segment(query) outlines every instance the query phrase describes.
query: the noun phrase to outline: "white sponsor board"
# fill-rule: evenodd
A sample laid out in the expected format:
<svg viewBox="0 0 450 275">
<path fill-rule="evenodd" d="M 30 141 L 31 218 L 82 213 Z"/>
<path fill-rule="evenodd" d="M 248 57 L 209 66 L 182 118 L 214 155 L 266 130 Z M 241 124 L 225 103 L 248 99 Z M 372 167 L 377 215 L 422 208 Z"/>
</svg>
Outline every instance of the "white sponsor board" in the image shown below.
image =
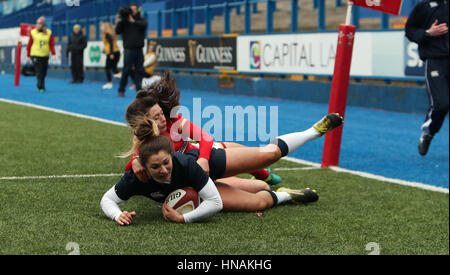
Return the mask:
<svg viewBox="0 0 450 275">
<path fill-rule="evenodd" d="M 0 29 L 0 46 L 16 46 L 18 42 L 19 41 L 21 41 L 23 45 L 24 44 L 28 43 L 29 38 L 24 36 L 20 36 L 20 30 L 19 26 L 14 28 L 10 28 Z"/>
<path fill-rule="evenodd" d="M 303 33 L 260 35 L 242 35 L 237 37 L 237 71 L 244 73 L 263 73 L 317 75 L 333 76 L 337 41 L 337 32 L 324 32 L 322 33 Z M 374 77 L 383 78 L 424 77 L 424 64 L 419 58 L 417 44 L 409 41 L 404 34 L 404 29 L 390 31 L 357 31 L 355 35 L 351 69 L 351 77 Z M 103 52 L 103 41 L 89 41 L 84 53 L 84 66 L 101 68 L 105 67 L 107 57 Z M 0 61 L 15 64 L 15 48 L 17 40 L 0 52 Z M 66 64 L 65 52 L 66 46 L 59 46 L 57 42 L 55 46 L 57 59 L 48 61 L 53 65 Z M 124 52 L 121 40 L 117 40 L 121 55 L 118 67 L 123 68 Z M 22 51 L 22 63 L 26 63 L 26 44 L 29 38 L 25 36 Z"/>
<path fill-rule="evenodd" d="M 103 41 L 89 41 L 85 50 L 84 51 L 83 56 L 84 60 L 84 66 L 87 67 L 105 67 L 106 63 L 106 59 L 107 57 L 105 53 L 104 55 L 104 48 Z M 123 66 L 123 49 L 122 40 L 118 40 L 117 45 L 121 53 L 121 56 L 118 65 L 118 67 L 122 68 Z"/>
<path fill-rule="evenodd" d="M 337 41 L 337 32 L 327 32 L 325 33 L 289 34 L 269 35 L 247 35 L 239 36 L 237 41 L 238 55 L 237 63 L 238 71 L 243 72 L 322 75 L 333 75 Z M 404 77 L 404 31 L 389 31 L 387 32 L 357 32 L 355 36 L 351 69 L 351 76 L 381 76 Z"/>
<path fill-rule="evenodd" d="M 104 52 L 104 48 L 103 41 L 89 41 L 85 50 L 84 51 L 84 67 L 105 67 L 107 55 Z M 120 59 L 118 64 L 118 68 L 123 68 L 124 56 L 123 40 L 117 40 L 117 45 L 119 49 L 121 54 Z M 146 51 L 146 45 L 143 49 L 144 56 Z"/>
</svg>

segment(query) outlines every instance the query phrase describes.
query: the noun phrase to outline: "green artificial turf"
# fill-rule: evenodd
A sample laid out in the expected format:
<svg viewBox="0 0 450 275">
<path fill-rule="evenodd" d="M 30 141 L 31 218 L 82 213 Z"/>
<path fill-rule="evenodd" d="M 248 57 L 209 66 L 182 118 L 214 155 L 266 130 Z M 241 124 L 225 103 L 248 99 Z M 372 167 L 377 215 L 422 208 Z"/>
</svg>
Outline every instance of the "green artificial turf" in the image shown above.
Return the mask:
<svg viewBox="0 0 450 275">
<path fill-rule="evenodd" d="M 303 165 L 282 160 L 271 167 L 283 178 L 282 186 L 293 188 L 311 187 L 318 191 L 320 198 L 318 202 L 307 205 L 287 204 L 259 212 L 239 213 L 219 213 L 200 223 L 188 224 L 169 223 L 162 218 L 160 205 L 144 197 L 134 197 L 122 204 L 120 209 L 137 212 L 132 225 L 122 227 L 105 217 L 99 205 L 101 196 L 119 180 L 120 175 L 102 175 L 123 173 L 127 159 L 114 157 L 128 150 L 131 144 L 130 132 L 126 127 L 0 102 L 0 168 L 0 254 L 68 254 L 73 251 L 67 244 L 76 243 L 80 254 L 253 254 L 266 255 L 283 254 L 370 254 L 370 243 L 376 243 L 380 254 L 449 254 L 449 198 L 446 194 L 393 184 L 326 169 L 298 170 L 276 170 L 276 168 L 299 167 Z M 95 175 L 101 176 L 57 178 L 6 179 L 12 177 L 63 175 Z"/>
</svg>

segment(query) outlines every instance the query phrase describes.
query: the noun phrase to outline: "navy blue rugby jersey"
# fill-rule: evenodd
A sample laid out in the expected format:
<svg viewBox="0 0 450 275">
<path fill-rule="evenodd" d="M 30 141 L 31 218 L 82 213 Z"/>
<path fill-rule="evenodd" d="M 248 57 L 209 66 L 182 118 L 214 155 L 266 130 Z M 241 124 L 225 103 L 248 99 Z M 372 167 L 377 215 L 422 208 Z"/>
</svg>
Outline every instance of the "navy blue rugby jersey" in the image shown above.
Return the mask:
<svg viewBox="0 0 450 275">
<path fill-rule="evenodd" d="M 167 195 L 174 190 L 184 187 L 191 187 L 198 192 L 205 186 L 209 179 L 209 177 L 197 163 L 195 159 L 191 156 L 187 156 L 177 152 L 174 152 L 172 156 L 173 169 L 172 170 L 170 183 L 161 183 L 152 179 L 147 182 L 141 182 L 131 170 L 126 172 L 115 186 L 116 193 L 120 199 L 127 200 L 131 197 L 137 195 L 145 196 L 158 202 L 163 203 Z"/>
</svg>

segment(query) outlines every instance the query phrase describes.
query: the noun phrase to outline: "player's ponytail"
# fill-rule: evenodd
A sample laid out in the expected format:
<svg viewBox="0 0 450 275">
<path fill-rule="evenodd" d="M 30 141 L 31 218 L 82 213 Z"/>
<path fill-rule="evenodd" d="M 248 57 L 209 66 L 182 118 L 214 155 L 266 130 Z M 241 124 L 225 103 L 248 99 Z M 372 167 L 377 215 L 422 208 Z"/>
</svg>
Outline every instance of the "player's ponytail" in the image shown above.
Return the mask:
<svg viewBox="0 0 450 275">
<path fill-rule="evenodd" d="M 172 110 L 180 105 L 180 90 L 176 87 L 176 83 L 175 78 L 170 78 L 170 73 L 166 72 L 163 78 L 157 83 L 151 86 L 147 89 L 148 93 L 152 94 L 158 98 L 158 103 L 162 109 L 164 114 L 166 118 L 170 119 Z"/>
<path fill-rule="evenodd" d="M 173 145 L 171 141 L 167 136 L 163 135 L 159 135 L 159 130 L 156 122 L 146 116 L 138 116 L 134 122 L 136 126 L 134 134 L 137 139 L 133 146 L 133 151 L 137 151 L 139 156 L 139 160 L 142 166 L 146 167 L 146 164 L 150 156 L 157 154 L 161 151 L 164 151 L 170 154 L 173 152 Z"/>
<path fill-rule="evenodd" d="M 143 141 L 152 137 L 159 136 L 160 133 L 157 124 L 153 120 L 149 118 L 145 115 L 134 115 L 126 118 L 133 131 L 133 142 L 132 147 L 129 151 L 118 156 L 118 157 L 123 158 L 129 157 L 137 152 Z"/>
<path fill-rule="evenodd" d="M 136 94 L 136 99 L 140 99 L 145 97 L 148 96 L 152 95 L 152 93 L 146 90 L 139 90 Z"/>
<path fill-rule="evenodd" d="M 151 137 L 158 136 L 159 134 L 159 130 L 157 125 L 155 121 L 151 119 L 146 116 L 138 116 L 134 118 L 136 119 L 133 123 L 135 126 L 134 134 L 138 140 L 143 141 L 146 139 L 150 139 Z"/>
<path fill-rule="evenodd" d="M 145 89 L 138 91 L 135 99 L 129 106 L 126 113 L 126 119 L 129 125 L 134 128 L 134 126 L 130 124 L 130 118 L 131 118 L 137 115 L 142 115 L 147 112 L 149 108 L 156 104 L 157 104 L 161 107 L 166 118 L 168 121 L 171 117 L 173 110 L 180 105 L 180 92 L 176 85 L 175 78 L 170 78 L 170 73 L 166 72 L 164 76 L 160 81 L 153 84 Z"/>
</svg>

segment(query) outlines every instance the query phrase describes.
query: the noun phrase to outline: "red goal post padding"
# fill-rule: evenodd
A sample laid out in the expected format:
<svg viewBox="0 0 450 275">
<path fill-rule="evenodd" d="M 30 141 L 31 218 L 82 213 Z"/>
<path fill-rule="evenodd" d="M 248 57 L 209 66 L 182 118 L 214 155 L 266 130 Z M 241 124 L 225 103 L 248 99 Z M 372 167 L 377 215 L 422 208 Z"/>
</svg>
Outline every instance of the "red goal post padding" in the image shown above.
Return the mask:
<svg viewBox="0 0 450 275">
<path fill-rule="evenodd" d="M 15 71 L 14 86 L 19 86 L 20 80 L 21 59 L 21 52 L 22 44 L 19 40 L 17 45 L 16 52 L 16 58 Z M 20 36 L 29 36 L 31 31 L 31 30 L 35 28 L 35 25 L 22 23 L 20 25 Z"/>
<path fill-rule="evenodd" d="M 345 118 L 345 111 L 350 73 L 353 46 L 356 28 L 350 24 L 352 5 L 366 8 L 390 14 L 399 15 L 402 7 L 402 0 L 349 0 L 348 5 L 346 23 L 339 26 L 338 44 L 336 54 L 329 104 L 329 113 L 338 113 Z M 339 127 L 325 136 L 321 167 L 338 166 L 342 133 L 342 127 Z"/>
<path fill-rule="evenodd" d="M 356 28 L 354 25 L 349 25 L 341 24 L 339 27 L 337 48 L 333 75 L 329 103 L 329 108 L 328 113 L 338 113 L 345 118 L 345 112 L 351 64 L 353 47 Z M 325 168 L 331 166 L 338 166 L 339 157 L 342 133 L 342 127 L 339 127 L 334 130 L 326 134 L 324 146 L 321 166 Z"/>
</svg>

